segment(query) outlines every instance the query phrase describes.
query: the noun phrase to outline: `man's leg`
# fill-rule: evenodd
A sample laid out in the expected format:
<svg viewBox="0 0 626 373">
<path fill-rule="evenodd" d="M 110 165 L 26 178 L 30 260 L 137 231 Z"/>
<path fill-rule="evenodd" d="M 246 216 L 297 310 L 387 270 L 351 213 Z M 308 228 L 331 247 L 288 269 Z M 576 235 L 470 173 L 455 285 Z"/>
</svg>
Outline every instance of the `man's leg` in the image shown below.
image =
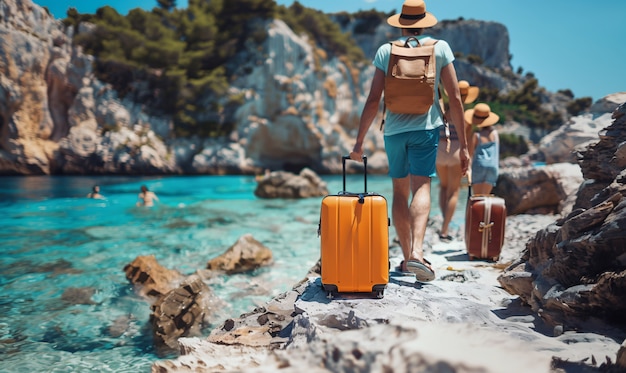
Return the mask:
<svg viewBox="0 0 626 373">
<path fill-rule="evenodd" d="M 411 237 L 411 251 L 408 259 L 416 259 L 423 262 L 424 255 L 423 250 L 423 245 L 431 204 L 431 177 L 410 175 L 410 185 L 413 196 L 409 209 Z"/>
<path fill-rule="evenodd" d="M 406 269 L 406 261 L 410 258 L 412 240 L 411 237 L 411 221 L 409 213 L 409 204 L 410 180 L 408 176 L 403 178 L 392 178 L 393 189 L 392 212 L 392 216 L 393 222 L 399 242 L 403 252 L 405 266 L 400 270 L 405 271 Z"/>
</svg>

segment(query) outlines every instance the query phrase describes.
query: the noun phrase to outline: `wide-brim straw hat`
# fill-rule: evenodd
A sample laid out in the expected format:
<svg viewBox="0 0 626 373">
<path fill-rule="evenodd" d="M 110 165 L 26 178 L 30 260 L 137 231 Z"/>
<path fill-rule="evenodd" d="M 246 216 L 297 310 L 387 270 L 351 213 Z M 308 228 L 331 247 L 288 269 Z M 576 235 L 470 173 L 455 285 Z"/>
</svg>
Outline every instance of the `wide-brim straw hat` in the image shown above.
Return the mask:
<svg viewBox="0 0 626 373">
<path fill-rule="evenodd" d="M 459 90 L 461 98 L 463 104 L 469 104 L 475 101 L 478 97 L 479 92 L 479 88 L 474 86 L 470 86 L 469 82 L 465 80 L 458 81 Z M 444 93 L 448 96 L 448 92 L 444 89 Z"/>
<path fill-rule="evenodd" d="M 491 111 L 489 105 L 482 103 L 480 103 L 475 105 L 473 109 L 469 109 L 464 112 L 464 117 L 466 124 L 476 125 L 478 127 L 485 127 L 493 125 L 499 121 L 499 116 Z"/>
<path fill-rule="evenodd" d="M 469 104 L 475 101 L 478 97 L 479 92 L 479 88 L 474 86 L 470 86 L 469 82 L 464 80 L 458 81 L 458 85 L 462 101 L 465 104 Z"/>
<path fill-rule="evenodd" d="M 437 24 L 437 19 L 430 13 L 426 11 L 426 7 L 423 0 L 405 0 L 402 7 L 402 12 L 389 17 L 387 23 L 391 26 L 399 28 L 426 28 L 431 27 Z"/>
</svg>

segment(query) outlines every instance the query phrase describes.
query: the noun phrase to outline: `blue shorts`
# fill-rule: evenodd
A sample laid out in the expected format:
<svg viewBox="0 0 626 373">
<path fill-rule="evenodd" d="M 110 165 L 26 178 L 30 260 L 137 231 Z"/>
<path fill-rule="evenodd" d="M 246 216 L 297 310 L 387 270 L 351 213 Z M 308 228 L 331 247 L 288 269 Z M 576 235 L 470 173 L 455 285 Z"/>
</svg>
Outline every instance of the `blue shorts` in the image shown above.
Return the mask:
<svg viewBox="0 0 626 373">
<path fill-rule="evenodd" d="M 403 178 L 409 175 L 423 176 L 432 177 L 436 176 L 436 161 L 439 138 L 439 128 L 429 130 L 423 130 L 407 132 L 384 137 L 385 147 L 389 164 L 389 176 L 393 178 Z"/>
<path fill-rule="evenodd" d="M 499 171 L 497 167 L 489 166 L 482 166 L 477 164 L 473 164 L 471 174 L 472 183 L 487 183 L 495 186 L 497 182 L 498 176 Z"/>
</svg>

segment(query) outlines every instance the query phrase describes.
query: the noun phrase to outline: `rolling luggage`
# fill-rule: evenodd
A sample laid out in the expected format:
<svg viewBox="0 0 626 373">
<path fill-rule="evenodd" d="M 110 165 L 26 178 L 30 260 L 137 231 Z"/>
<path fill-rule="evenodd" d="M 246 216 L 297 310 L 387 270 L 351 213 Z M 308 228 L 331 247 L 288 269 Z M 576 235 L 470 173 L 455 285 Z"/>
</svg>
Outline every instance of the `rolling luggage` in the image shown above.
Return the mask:
<svg viewBox="0 0 626 373">
<path fill-rule="evenodd" d="M 466 247 L 470 260 L 477 258 L 498 261 L 504 241 L 506 220 L 507 213 L 504 199 L 493 195 L 475 195 L 469 197 L 466 211 L 465 232 L 465 241 Z"/>
<path fill-rule="evenodd" d="M 367 191 L 367 158 L 363 156 L 364 168 L 364 192 L 356 193 L 346 191 L 346 160 L 351 159 L 345 155 L 342 159 L 343 167 L 343 190 L 336 195 L 327 195 L 322 199 L 318 234 L 321 238 L 321 283 L 330 300 L 338 293 L 347 292 L 365 292 L 374 293 L 378 298 L 382 298 L 389 279 L 388 232 L 390 224 L 386 200 L 382 195 Z"/>
</svg>

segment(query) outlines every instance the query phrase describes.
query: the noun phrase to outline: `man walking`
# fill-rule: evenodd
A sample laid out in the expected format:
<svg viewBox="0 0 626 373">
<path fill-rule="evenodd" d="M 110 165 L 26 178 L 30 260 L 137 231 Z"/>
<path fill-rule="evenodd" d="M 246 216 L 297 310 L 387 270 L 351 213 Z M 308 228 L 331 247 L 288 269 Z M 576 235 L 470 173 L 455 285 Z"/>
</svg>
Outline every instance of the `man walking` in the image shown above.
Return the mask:
<svg viewBox="0 0 626 373">
<path fill-rule="evenodd" d="M 436 160 L 439 137 L 439 127 L 444 124 L 441 111 L 436 103 L 439 101 L 438 86 L 440 80 L 449 96 L 450 115 L 459 137 L 461 168 L 463 175 L 468 170 L 469 156 L 464 128 L 463 108 L 455 69 L 453 65 L 454 55 L 447 42 L 440 40 L 435 44 L 436 64 L 437 70 L 434 93 L 435 104 L 423 115 L 397 113 L 390 110 L 387 114 L 384 130 L 385 146 L 389 164 L 389 175 L 392 179 L 393 186 L 392 219 L 404 256 L 400 270 L 414 272 L 417 280 L 422 282 L 431 281 L 436 277 L 430 263 L 424 259 L 423 244 L 430 208 L 431 178 L 436 175 Z M 350 158 L 358 161 L 362 160 L 363 151 L 362 147 L 365 136 L 377 114 L 381 97 L 384 90 L 386 74 L 392 46 L 387 42 L 379 48 L 373 62 L 376 68 L 368 97 L 361 115 L 359 130 L 353 150 L 350 154 Z M 402 30 L 402 36 L 400 40 L 405 41 L 410 37 L 415 37 L 422 43 L 432 38 L 422 35 L 425 28 L 432 27 L 437 23 L 437 19 L 427 11 L 423 0 L 406 0 L 402 7 L 402 12 L 388 18 L 388 24 Z"/>
</svg>

